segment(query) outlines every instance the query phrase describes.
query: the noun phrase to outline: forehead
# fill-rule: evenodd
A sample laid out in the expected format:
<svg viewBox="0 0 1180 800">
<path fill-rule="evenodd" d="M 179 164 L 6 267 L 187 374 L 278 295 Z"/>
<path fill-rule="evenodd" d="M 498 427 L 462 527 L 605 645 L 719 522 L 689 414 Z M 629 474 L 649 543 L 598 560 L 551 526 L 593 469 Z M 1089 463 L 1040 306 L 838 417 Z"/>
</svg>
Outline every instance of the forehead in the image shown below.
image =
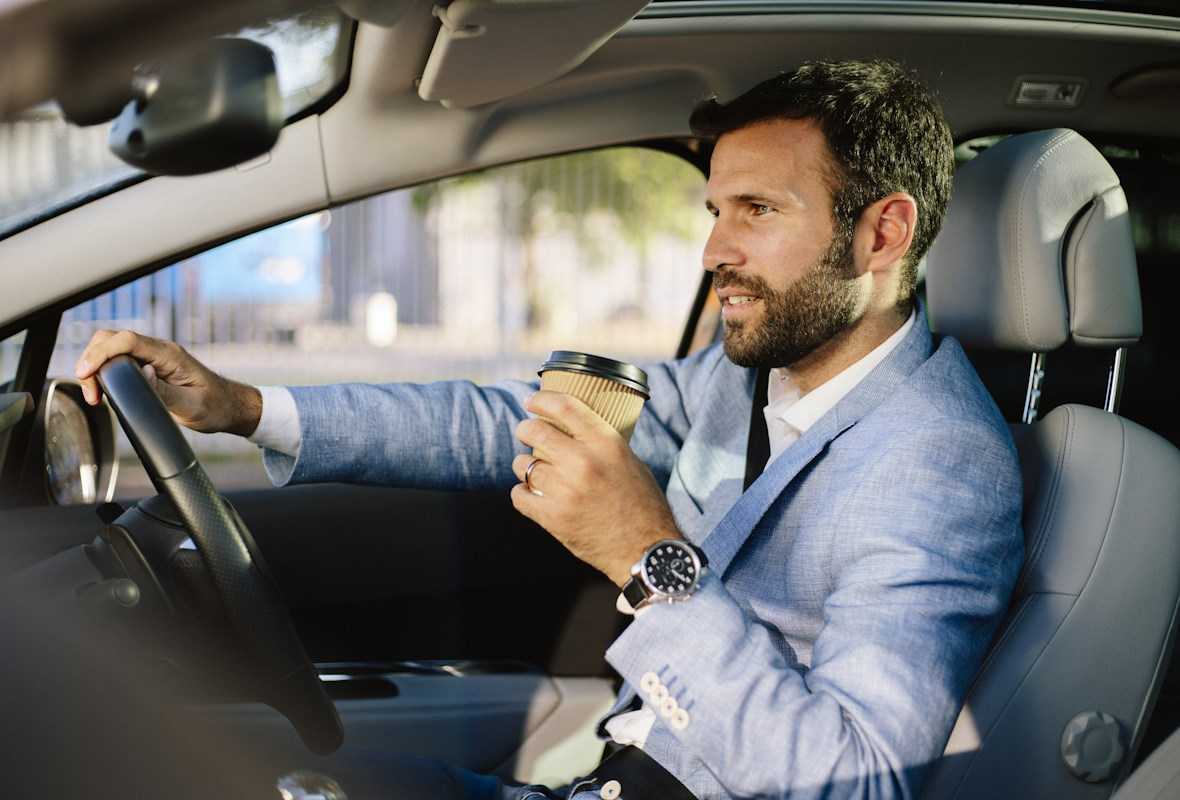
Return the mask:
<svg viewBox="0 0 1180 800">
<path fill-rule="evenodd" d="M 827 191 L 826 177 L 830 156 L 822 129 L 814 121 L 805 119 L 795 120 L 776 119 L 757 123 L 723 134 L 718 140 L 712 156 L 709 182 L 711 190 L 734 183 L 758 183 L 766 188 L 785 187 L 797 193 L 810 195 Z"/>
</svg>

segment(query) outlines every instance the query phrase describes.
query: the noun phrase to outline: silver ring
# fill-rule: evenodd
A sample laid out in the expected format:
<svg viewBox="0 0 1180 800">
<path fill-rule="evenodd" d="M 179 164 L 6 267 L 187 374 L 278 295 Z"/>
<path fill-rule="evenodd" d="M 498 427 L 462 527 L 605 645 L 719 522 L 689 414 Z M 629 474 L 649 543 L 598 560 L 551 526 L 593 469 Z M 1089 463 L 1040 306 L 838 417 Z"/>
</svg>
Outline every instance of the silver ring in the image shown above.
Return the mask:
<svg viewBox="0 0 1180 800">
<path fill-rule="evenodd" d="M 544 496 L 542 492 L 531 485 L 531 475 L 537 464 L 542 460 L 538 458 L 534 458 L 525 470 L 524 482 L 528 490 L 534 495 L 540 497 Z"/>
</svg>

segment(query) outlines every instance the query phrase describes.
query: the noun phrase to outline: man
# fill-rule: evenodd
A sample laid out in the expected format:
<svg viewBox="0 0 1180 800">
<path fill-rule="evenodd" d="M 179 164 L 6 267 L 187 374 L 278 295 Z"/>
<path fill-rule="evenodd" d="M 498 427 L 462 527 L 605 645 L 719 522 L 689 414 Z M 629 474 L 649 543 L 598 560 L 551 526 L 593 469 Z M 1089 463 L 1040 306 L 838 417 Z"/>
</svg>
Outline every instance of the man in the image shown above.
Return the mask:
<svg viewBox="0 0 1180 800">
<path fill-rule="evenodd" d="M 706 205 L 716 221 L 703 255 L 722 306 L 724 342 L 687 359 L 649 367 L 652 394 L 629 448 L 618 435 L 577 400 L 517 382 L 482 389 L 463 383 L 255 390 L 214 375 L 175 346 L 125 333 L 96 335 L 78 366 L 89 399 L 97 399 L 94 370 L 114 353 L 131 353 L 154 369 L 159 392 L 179 421 L 198 430 L 233 430 L 265 445 L 267 470 L 276 483 L 331 480 L 453 488 L 510 487 L 515 506 L 621 587 L 655 543 L 699 545 L 710 567 L 683 578 L 687 588 L 677 602 L 646 604 L 605 656 L 627 683 L 604 729 L 657 774 L 669 773 L 696 798 L 917 795 L 924 770 L 938 756 L 1010 593 L 1021 560 L 1020 477 L 1007 427 L 953 339 L 934 343 L 915 299 L 917 263 L 941 226 L 953 170 L 950 135 L 936 103 L 920 83 L 896 64 L 877 61 L 809 64 L 757 86 L 729 104 L 703 103 L 691 118 L 698 135 L 715 139 Z M 765 388 L 769 462 L 747 490 L 743 485 L 751 402 Z M 530 791 L 471 777 L 466 796 L 527 797 Z M 568 790 L 579 800 L 620 790 L 600 780 Z M 416 421 L 378 431 L 371 419 Z M 567 433 L 527 412 L 560 422 Z"/>
</svg>

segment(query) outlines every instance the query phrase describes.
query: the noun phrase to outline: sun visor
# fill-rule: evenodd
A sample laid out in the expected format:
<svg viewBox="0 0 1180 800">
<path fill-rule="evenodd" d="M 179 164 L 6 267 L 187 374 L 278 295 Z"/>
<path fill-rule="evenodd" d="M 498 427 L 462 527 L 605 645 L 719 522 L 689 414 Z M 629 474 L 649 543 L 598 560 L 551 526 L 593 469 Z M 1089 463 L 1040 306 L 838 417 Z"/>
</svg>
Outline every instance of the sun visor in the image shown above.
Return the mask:
<svg viewBox="0 0 1180 800">
<path fill-rule="evenodd" d="M 442 24 L 419 85 L 420 98 L 440 102 L 446 107 L 467 108 L 503 99 L 551 81 L 578 66 L 648 3 L 644 0 L 457 0 L 444 7 L 436 6 L 434 12 Z"/>
</svg>

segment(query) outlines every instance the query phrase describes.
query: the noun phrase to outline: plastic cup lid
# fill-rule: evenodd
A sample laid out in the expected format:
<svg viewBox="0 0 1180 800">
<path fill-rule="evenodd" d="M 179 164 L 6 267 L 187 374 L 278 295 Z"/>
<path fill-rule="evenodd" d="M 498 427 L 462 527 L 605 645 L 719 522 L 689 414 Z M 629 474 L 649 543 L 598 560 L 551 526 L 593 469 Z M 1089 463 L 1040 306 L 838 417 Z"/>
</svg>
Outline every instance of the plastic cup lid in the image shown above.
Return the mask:
<svg viewBox="0 0 1180 800">
<path fill-rule="evenodd" d="M 604 357 L 573 351 L 553 351 L 539 370 L 538 376 L 548 370 L 558 370 L 580 372 L 597 375 L 617 381 L 641 393 L 646 397 L 650 396 L 647 381 L 648 377 L 645 371 L 631 364 Z"/>
</svg>

